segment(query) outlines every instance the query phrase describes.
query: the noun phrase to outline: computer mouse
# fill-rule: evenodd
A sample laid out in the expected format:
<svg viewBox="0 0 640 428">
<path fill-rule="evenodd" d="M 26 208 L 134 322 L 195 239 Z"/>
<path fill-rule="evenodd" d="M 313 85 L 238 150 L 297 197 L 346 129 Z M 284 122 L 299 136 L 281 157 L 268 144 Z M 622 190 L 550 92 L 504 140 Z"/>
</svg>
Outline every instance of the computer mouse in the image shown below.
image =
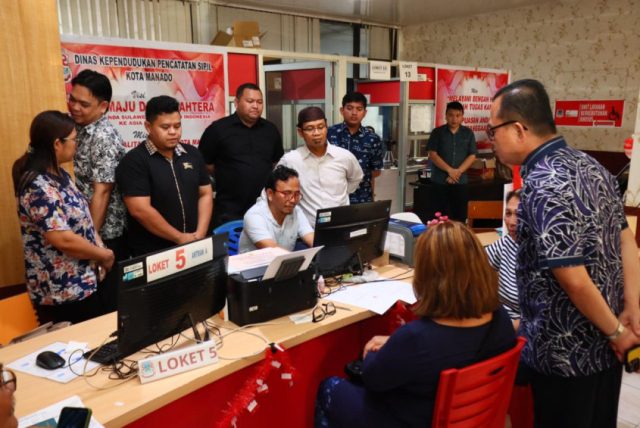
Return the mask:
<svg viewBox="0 0 640 428">
<path fill-rule="evenodd" d="M 50 351 L 43 351 L 37 355 L 36 361 L 36 365 L 44 369 L 50 370 L 54 370 L 60 368 L 64 366 L 66 362 L 61 356 L 54 352 Z"/>
</svg>

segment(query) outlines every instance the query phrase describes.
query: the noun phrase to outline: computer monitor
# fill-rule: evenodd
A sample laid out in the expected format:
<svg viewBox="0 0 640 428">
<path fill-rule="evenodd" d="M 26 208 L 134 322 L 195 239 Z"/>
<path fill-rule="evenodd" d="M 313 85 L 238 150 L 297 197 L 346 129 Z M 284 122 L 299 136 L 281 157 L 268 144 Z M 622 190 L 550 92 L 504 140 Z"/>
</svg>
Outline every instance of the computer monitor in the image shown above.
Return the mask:
<svg viewBox="0 0 640 428">
<path fill-rule="evenodd" d="M 120 358 L 130 355 L 148 346 L 192 327 L 216 314 L 224 307 L 226 299 L 227 267 L 228 260 L 227 249 L 227 234 L 221 234 L 180 246 L 119 262 L 117 267 L 118 271 L 118 312 L 117 353 Z"/>
<path fill-rule="evenodd" d="M 361 274 L 365 264 L 382 255 L 390 214 L 391 200 L 386 200 L 317 210 L 315 227 L 314 246 L 324 245 L 323 249 L 318 253 L 315 260 L 317 272 L 325 277 L 339 275 L 347 273 Z"/>
</svg>

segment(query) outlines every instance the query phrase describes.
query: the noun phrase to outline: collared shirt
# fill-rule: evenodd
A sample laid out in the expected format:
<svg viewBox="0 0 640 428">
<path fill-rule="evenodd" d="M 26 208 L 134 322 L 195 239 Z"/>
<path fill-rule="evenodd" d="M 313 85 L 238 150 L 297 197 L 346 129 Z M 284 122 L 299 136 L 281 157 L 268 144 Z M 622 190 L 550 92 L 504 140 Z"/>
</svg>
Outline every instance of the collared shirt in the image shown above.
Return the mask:
<svg viewBox="0 0 640 428">
<path fill-rule="evenodd" d="M 518 292 L 516 277 L 516 262 L 518 247 L 516 243 L 510 235 L 507 234 L 489 246 L 485 247 L 491 266 L 498 271 L 499 287 L 498 292 L 500 302 L 506 310 L 511 319 L 521 319 L 520 312 Z"/>
<path fill-rule="evenodd" d="M 363 176 L 362 170 L 355 156 L 347 150 L 327 143 L 327 149 L 324 155 L 319 157 L 310 152 L 306 145 L 290 151 L 283 156 L 279 163 L 297 171 L 299 176 L 301 190 L 303 197 L 299 204 L 312 227 L 315 227 L 315 217 L 318 209 L 349 205 L 349 196 L 358 186 Z"/>
<path fill-rule="evenodd" d="M 116 179 L 124 197 L 150 197 L 151 204 L 171 226 L 183 233 L 192 233 L 197 229 L 198 215 L 199 187 L 210 184 L 209 178 L 202 156 L 196 148 L 189 145 L 177 144 L 172 159 L 165 158 L 156 148 L 151 141 L 148 140 L 127 153 L 116 170 Z M 128 240 L 134 254 L 139 255 L 173 246 L 175 243 L 159 237 L 146 230 L 137 220 L 129 216 Z"/>
<path fill-rule="evenodd" d="M 627 226 L 615 179 L 596 161 L 586 154 L 568 146 L 562 137 L 558 136 L 547 142 L 530 154 L 522 165 L 521 172 L 524 182 L 518 213 L 518 280 L 522 318 L 521 331 L 528 340 L 522 354 L 523 361 L 538 372 L 565 377 L 587 376 L 606 370 L 618 364 L 606 338 L 574 305 L 553 275 L 552 268 L 584 266 L 593 282 L 615 315 L 621 313 L 623 302 L 623 278 L 620 233 Z"/>
<path fill-rule="evenodd" d="M 274 124 L 262 118 L 252 127 L 245 126 L 236 113 L 215 121 L 204 131 L 198 147 L 206 163 L 214 165 L 216 198 L 214 206 L 214 225 L 219 225 L 229 221 L 242 218 L 245 213 L 255 202 L 265 184 L 274 164 L 279 160 L 284 153 L 280 134 Z"/>
<path fill-rule="evenodd" d="M 477 147 L 475 137 L 473 131 L 469 128 L 461 125 L 455 134 L 451 132 L 447 124 L 435 128 L 430 135 L 427 145 L 427 150 L 437 152 L 441 159 L 453 168 L 458 168 L 464 161 L 469 156 L 477 153 Z M 438 184 L 447 184 L 446 180 L 448 175 L 445 171 L 440 169 L 433 164 L 431 181 Z M 461 175 L 458 184 L 464 184 L 468 183 L 468 177 L 466 172 Z"/>
<path fill-rule="evenodd" d="M 297 238 L 305 236 L 313 231 L 307 219 L 299 206 L 295 207 L 292 213 L 285 216 L 282 225 L 278 224 L 271 211 L 264 194 L 258 199 L 255 205 L 248 210 L 244 217 L 243 228 L 239 243 L 239 252 L 241 253 L 256 250 L 255 243 L 264 240 L 272 240 L 276 241 L 278 246 L 291 251 L 295 248 Z"/>
<path fill-rule="evenodd" d="M 345 122 L 329 127 L 327 138 L 330 143 L 349 150 L 357 159 L 363 171 L 364 175 L 359 187 L 349 195 L 350 203 L 360 203 L 373 201 L 372 176 L 372 171 L 382 169 L 384 153 L 383 146 L 379 136 L 375 133 L 361 126 L 355 134 L 351 134 Z"/>
<path fill-rule="evenodd" d="M 77 135 L 76 139 L 77 149 L 74 158 L 74 171 L 77 187 L 90 202 L 94 192 L 93 183 L 115 183 L 115 169 L 125 154 L 122 137 L 104 114 L 100 119 L 86 126 L 77 126 Z M 112 239 L 122 236 L 126 223 L 126 210 L 117 186 L 114 186 L 110 196 L 104 221 L 100 233 L 101 239 Z"/>
<path fill-rule="evenodd" d="M 44 233 L 52 231 L 70 231 L 95 244 L 96 236 L 87 201 L 64 170 L 60 169 L 60 177 L 49 174 L 38 175 L 33 181 L 18 197 L 18 213 L 23 241 L 27 288 L 31 299 L 35 305 L 55 305 L 84 299 L 97 290 L 97 280 L 94 265 L 88 260 L 72 257 L 57 249 L 46 240 Z"/>
</svg>

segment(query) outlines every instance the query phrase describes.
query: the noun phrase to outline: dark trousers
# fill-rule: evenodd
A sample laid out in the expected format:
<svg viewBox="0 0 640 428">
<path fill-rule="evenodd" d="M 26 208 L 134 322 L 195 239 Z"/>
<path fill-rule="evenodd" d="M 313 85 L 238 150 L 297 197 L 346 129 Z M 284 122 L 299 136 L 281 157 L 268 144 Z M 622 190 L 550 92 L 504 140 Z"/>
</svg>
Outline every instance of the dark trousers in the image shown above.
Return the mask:
<svg viewBox="0 0 640 428">
<path fill-rule="evenodd" d="M 105 246 L 113 251 L 116 261 L 111 270 L 107 274 L 104 280 L 98 284 L 98 295 L 106 313 L 115 311 L 117 308 L 117 284 L 118 286 L 117 262 L 129 258 L 131 254 L 124 236 L 122 236 L 112 239 L 104 240 L 103 242 Z"/>
<path fill-rule="evenodd" d="M 68 321 L 75 324 L 86 320 L 100 316 L 106 313 L 97 292 L 95 292 L 85 299 L 57 305 L 36 305 L 35 308 L 40 325 L 51 321 L 55 323 L 64 321 Z"/>
<path fill-rule="evenodd" d="M 433 185 L 433 199 L 431 204 L 434 214 L 439 211 L 443 215 L 447 215 L 450 219 L 462 222 L 466 222 L 467 216 L 467 208 L 469 197 L 468 185 L 464 184 L 440 185 Z"/>
<path fill-rule="evenodd" d="M 531 370 L 530 377 L 534 403 L 534 420 L 536 428 L 568 428 L 572 427 L 589 428 L 615 428 L 617 424 L 617 416 L 622 377 L 622 366 L 616 363 L 615 367 L 593 375 L 580 377 L 568 378 L 544 375 Z"/>
</svg>

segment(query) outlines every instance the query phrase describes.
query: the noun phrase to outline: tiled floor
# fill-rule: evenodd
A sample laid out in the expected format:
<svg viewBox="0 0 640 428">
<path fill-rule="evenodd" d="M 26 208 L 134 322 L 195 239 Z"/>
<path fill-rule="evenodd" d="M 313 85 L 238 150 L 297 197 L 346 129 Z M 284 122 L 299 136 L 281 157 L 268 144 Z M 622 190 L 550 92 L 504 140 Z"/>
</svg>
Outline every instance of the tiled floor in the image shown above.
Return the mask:
<svg viewBox="0 0 640 428">
<path fill-rule="evenodd" d="M 625 372 L 623 376 L 623 381 L 621 391 L 621 395 L 619 403 L 618 420 L 617 428 L 640 428 L 640 374 L 636 373 L 630 374 Z"/>
</svg>

